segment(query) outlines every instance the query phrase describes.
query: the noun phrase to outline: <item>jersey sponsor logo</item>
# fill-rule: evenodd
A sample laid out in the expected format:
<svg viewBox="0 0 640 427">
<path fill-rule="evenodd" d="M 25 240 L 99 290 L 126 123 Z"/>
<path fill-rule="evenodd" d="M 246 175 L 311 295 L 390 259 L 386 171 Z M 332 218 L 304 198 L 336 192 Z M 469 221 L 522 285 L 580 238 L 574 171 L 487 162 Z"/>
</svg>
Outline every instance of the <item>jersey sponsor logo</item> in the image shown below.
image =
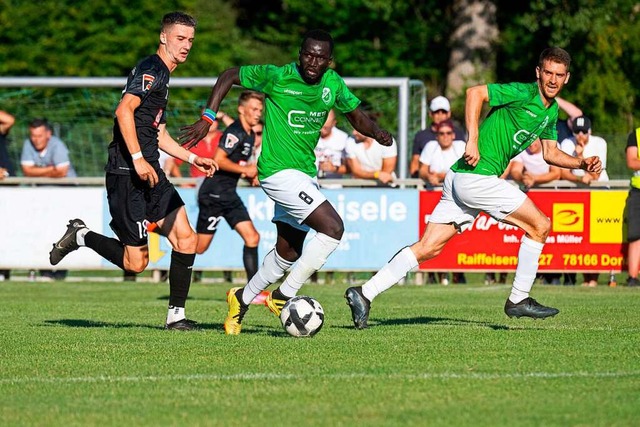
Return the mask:
<svg viewBox="0 0 640 427">
<path fill-rule="evenodd" d="M 225 148 L 232 148 L 239 142 L 239 138 L 236 136 L 230 133 L 228 134 L 227 135 L 224 144 Z"/>
<path fill-rule="evenodd" d="M 155 80 L 155 76 L 148 74 L 143 74 L 142 83 L 142 90 L 145 91 L 150 90 Z"/>
<path fill-rule="evenodd" d="M 307 112 L 300 110 L 291 110 L 288 114 L 288 122 L 291 127 L 298 128 L 304 128 L 307 123 L 312 125 L 321 127 L 325 123 L 326 119 L 327 113 L 326 111 L 314 112 Z"/>
<path fill-rule="evenodd" d="M 296 91 L 289 89 L 284 89 L 284 91 L 282 92 L 294 95 L 302 95 L 302 92 L 300 91 Z"/>
<path fill-rule="evenodd" d="M 332 94 L 330 88 L 324 87 L 326 88 L 323 88 L 322 96 L 322 100 L 325 104 L 329 105 L 332 100 Z"/>
</svg>

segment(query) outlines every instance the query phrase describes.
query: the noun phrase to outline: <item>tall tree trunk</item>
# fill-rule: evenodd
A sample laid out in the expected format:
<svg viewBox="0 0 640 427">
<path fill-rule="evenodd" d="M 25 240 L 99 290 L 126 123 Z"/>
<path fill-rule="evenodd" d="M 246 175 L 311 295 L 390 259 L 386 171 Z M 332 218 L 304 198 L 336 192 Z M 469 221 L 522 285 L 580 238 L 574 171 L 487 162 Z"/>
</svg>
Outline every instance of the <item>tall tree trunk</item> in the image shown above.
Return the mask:
<svg viewBox="0 0 640 427">
<path fill-rule="evenodd" d="M 449 98 L 454 100 L 463 94 L 466 88 L 479 83 L 483 83 L 494 79 L 496 67 L 496 55 L 494 49 L 494 45 L 498 38 L 499 33 L 496 14 L 496 6 L 492 0 L 455 0 L 453 5 L 454 17 L 454 30 L 450 40 L 451 50 L 447 80 L 447 94 Z"/>
</svg>

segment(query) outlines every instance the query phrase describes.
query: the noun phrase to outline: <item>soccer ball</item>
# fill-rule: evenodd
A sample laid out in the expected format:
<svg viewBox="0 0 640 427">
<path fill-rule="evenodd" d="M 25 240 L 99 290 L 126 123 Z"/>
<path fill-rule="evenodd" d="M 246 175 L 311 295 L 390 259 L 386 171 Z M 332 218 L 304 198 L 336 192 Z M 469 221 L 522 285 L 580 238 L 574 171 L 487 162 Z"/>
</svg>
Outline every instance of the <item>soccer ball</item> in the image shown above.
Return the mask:
<svg viewBox="0 0 640 427">
<path fill-rule="evenodd" d="M 285 330 L 291 335 L 295 337 L 311 337 L 318 333 L 322 327 L 324 322 L 324 312 L 322 306 L 314 299 L 308 296 L 296 296 L 287 301 L 282 310 L 280 315 L 280 319 Z"/>
</svg>

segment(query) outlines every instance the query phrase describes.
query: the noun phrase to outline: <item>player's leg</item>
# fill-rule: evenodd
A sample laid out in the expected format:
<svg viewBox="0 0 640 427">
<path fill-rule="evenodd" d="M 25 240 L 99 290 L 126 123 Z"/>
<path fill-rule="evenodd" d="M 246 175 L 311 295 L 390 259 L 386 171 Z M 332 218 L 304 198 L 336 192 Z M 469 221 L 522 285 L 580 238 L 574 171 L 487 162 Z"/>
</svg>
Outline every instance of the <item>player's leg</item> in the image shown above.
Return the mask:
<svg viewBox="0 0 640 427">
<path fill-rule="evenodd" d="M 326 263 L 327 258 L 337 249 L 344 231 L 344 226 L 342 220 L 331 204 L 326 200 L 312 212 L 307 217 L 303 223 L 316 230 L 316 234 L 311 238 L 304 248 L 300 257 L 295 264 L 279 289 L 283 296 L 288 299 L 296 295 L 305 282 Z M 312 194 L 312 189 L 308 189 L 307 192 Z"/>
<path fill-rule="evenodd" d="M 631 187 L 626 204 L 627 227 L 628 252 L 627 256 L 628 266 L 628 271 L 627 286 L 634 287 L 640 286 L 640 282 L 638 277 L 640 266 L 640 216 L 636 213 L 640 211 L 640 190 Z"/>
<path fill-rule="evenodd" d="M 504 222 L 515 225 L 524 230 L 525 234 L 522 238 L 518 254 L 518 263 L 511 292 L 505 304 L 505 313 L 510 317 L 519 317 L 523 316 L 535 318 L 543 318 L 555 315 L 560 311 L 556 309 L 543 306 L 533 299 L 529 295 L 537 274 L 539 258 L 550 229 L 550 221 L 546 215 L 540 211 L 530 199 L 526 197 L 524 201 L 520 207 L 504 218 Z"/>
</svg>

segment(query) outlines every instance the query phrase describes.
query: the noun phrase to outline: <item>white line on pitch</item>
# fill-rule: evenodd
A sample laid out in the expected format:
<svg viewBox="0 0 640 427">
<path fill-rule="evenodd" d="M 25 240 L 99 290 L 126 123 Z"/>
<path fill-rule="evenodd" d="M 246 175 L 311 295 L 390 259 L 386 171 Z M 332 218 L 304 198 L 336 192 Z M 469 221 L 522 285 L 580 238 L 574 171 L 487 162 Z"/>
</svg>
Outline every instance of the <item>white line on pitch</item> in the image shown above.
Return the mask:
<svg viewBox="0 0 640 427">
<path fill-rule="evenodd" d="M 232 375 L 210 374 L 143 376 L 98 376 L 76 377 L 28 377 L 0 378 L 0 385 L 13 385 L 29 383 L 110 383 L 184 381 L 252 381 L 275 380 L 297 380 L 328 379 L 383 379 L 430 380 L 434 379 L 449 380 L 455 380 L 459 379 L 468 380 L 523 379 L 523 378 L 542 379 L 571 378 L 615 378 L 640 376 L 640 371 L 604 372 L 539 372 L 517 373 L 478 373 L 470 372 L 456 373 L 452 372 L 438 373 L 392 374 L 361 373 L 329 374 L 284 374 L 262 373 L 244 373 Z"/>
</svg>

